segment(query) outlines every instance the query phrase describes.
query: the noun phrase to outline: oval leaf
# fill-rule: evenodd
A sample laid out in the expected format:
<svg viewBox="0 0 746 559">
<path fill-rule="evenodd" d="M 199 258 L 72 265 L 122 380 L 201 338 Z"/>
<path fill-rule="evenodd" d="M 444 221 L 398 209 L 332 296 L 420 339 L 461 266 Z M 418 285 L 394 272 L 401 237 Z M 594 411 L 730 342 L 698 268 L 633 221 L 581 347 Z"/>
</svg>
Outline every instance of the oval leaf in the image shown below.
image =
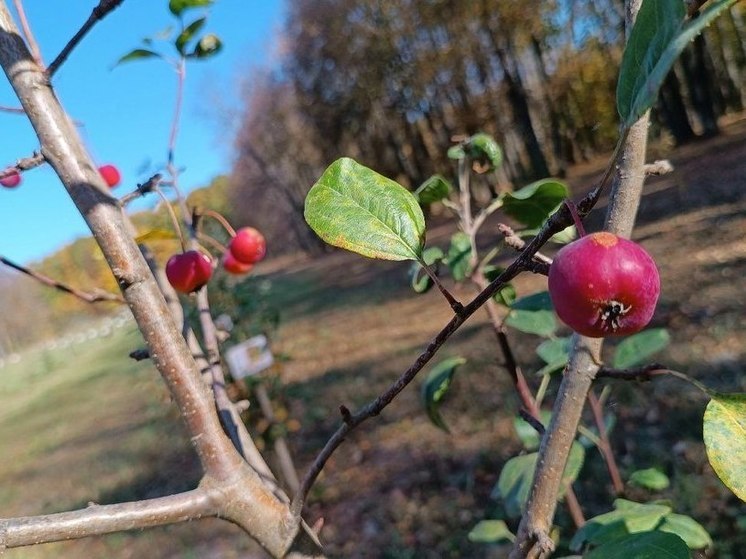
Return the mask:
<svg viewBox="0 0 746 559">
<path fill-rule="evenodd" d="M 512 193 L 506 193 L 503 202 L 503 209 L 505 213 L 527 227 L 532 228 L 538 228 L 554 212 L 562 201 L 569 196 L 569 188 L 563 183 L 554 179 L 543 179 L 522 188 Z"/>
<path fill-rule="evenodd" d="M 685 542 L 675 534 L 657 531 L 646 532 L 628 535 L 614 540 L 593 550 L 584 556 L 587 559 L 690 559 L 691 555 Z"/>
<path fill-rule="evenodd" d="M 506 324 L 520 331 L 547 337 L 553 334 L 556 330 L 558 326 L 548 292 L 541 292 L 520 299 L 512 305 L 511 310 L 505 321 Z"/>
<path fill-rule="evenodd" d="M 146 49 L 139 48 L 131 51 L 120 58 L 114 65 L 115 66 L 123 63 L 142 59 L 155 57 L 162 58 L 160 54 L 154 51 Z"/>
<path fill-rule="evenodd" d="M 510 531 L 503 520 L 482 520 L 468 534 L 469 541 L 480 543 L 498 543 L 504 541 L 514 541 L 515 537 Z"/>
<path fill-rule="evenodd" d="M 649 329 L 626 338 L 618 345 L 614 354 L 613 363 L 613 367 L 623 369 L 643 364 L 647 361 L 649 357 L 666 347 L 670 342 L 670 335 L 665 328 Z"/>
<path fill-rule="evenodd" d="M 483 133 L 477 133 L 469 138 L 466 144 L 467 152 L 470 158 L 483 162 L 487 162 L 493 168 L 499 167 L 502 163 L 503 158 L 502 151 L 498 144 L 491 135 Z"/>
<path fill-rule="evenodd" d="M 178 36 L 174 43 L 175 47 L 180 54 L 184 54 L 186 45 L 204 25 L 207 19 L 203 17 L 194 21 L 185 28 Z"/>
<path fill-rule="evenodd" d="M 450 386 L 452 378 L 457 368 L 466 362 L 465 358 L 457 357 L 453 357 L 440 362 L 432 369 L 422 387 L 422 398 L 428 415 L 433 424 L 447 432 L 449 432 L 448 428 L 441 416 L 439 410 L 440 404 Z"/>
<path fill-rule="evenodd" d="M 642 470 L 638 470 L 632 473 L 629 479 L 630 483 L 655 491 L 659 491 L 667 488 L 670 484 L 669 478 L 663 472 L 656 468 L 650 468 Z"/>
<path fill-rule="evenodd" d="M 657 529 L 661 531 L 675 534 L 682 538 L 690 549 L 702 549 L 711 546 L 713 543 L 710 536 L 703 526 L 689 516 L 672 513 L 664 517 L 663 521 Z"/>
<path fill-rule="evenodd" d="M 724 10 L 734 4 L 736 0 L 721 0 L 713 2 L 695 18 L 690 20 L 684 24 L 685 12 L 684 2 L 677 0 L 644 0 L 640 9 L 623 56 L 617 88 L 617 108 L 623 123 L 627 127 L 631 126 L 655 101 L 658 91 L 675 60 L 687 45 Z"/>
<path fill-rule="evenodd" d="M 348 158 L 342 158 L 331 164 L 306 196 L 304 217 L 311 228 L 327 243 L 373 258 L 392 260 L 417 260 L 422 254 L 425 235 L 425 224 L 422 210 L 413 195 L 397 183 Z"/>
<path fill-rule="evenodd" d="M 719 394 L 714 396 L 707 406 L 704 416 L 703 435 L 706 451 L 709 461 L 721 481 L 742 500 L 746 502 L 746 394 Z"/>
<path fill-rule="evenodd" d="M 437 202 L 447 197 L 452 189 L 450 182 L 440 175 L 433 175 L 423 183 L 415 190 L 414 195 L 420 204 L 425 205 Z"/>
<path fill-rule="evenodd" d="M 463 232 L 456 232 L 451 238 L 451 243 L 445 260 L 451 271 L 452 276 L 455 281 L 461 281 L 465 279 L 470 272 L 469 268 L 471 252 L 471 243 L 468 235 Z"/>
<path fill-rule="evenodd" d="M 433 285 L 433 281 L 425 271 L 420 262 L 413 262 L 410 272 L 411 286 L 415 292 L 421 294 L 429 291 Z M 422 260 L 426 265 L 431 266 L 443 258 L 445 253 L 438 247 L 431 247 L 424 250 L 422 256 Z M 437 266 L 436 271 L 437 274 Z"/>
<path fill-rule="evenodd" d="M 222 50 L 222 42 L 216 34 L 207 34 L 200 39 L 196 45 L 193 51 L 189 56 L 190 58 L 205 59 L 211 57 Z"/>
</svg>

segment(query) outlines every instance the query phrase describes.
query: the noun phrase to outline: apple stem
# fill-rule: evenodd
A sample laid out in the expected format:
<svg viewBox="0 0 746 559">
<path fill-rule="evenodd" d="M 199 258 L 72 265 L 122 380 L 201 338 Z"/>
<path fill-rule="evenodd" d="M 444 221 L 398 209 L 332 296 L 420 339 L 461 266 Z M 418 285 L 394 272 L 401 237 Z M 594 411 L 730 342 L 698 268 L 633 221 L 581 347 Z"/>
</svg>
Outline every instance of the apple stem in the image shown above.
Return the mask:
<svg viewBox="0 0 746 559">
<path fill-rule="evenodd" d="M 174 228 L 180 242 L 182 248 L 182 252 L 187 252 L 187 245 L 180 226 L 179 221 L 175 213 L 171 203 L 159 187 L 155 185 L 154 190 L 161 198 L 168 212 Z"/>
<path fill-rule="evenodd" d="M 581 238 L 585 236 L 586 232 L 579 214 L 576 204 L 570 199 L 565 199 L 564 204 L 568 209 L 572 217 L 579 236 Z"/>
<path fill-rule="evenodd" d="M 199 215 L 210 217 L 214 219 L 219 222 L 230 236 L 232 238 L 236 236 L 236 232 L 235 230 L 224 216 L 218 212 L 208 209 L 199 209 Z"/>
</svg>

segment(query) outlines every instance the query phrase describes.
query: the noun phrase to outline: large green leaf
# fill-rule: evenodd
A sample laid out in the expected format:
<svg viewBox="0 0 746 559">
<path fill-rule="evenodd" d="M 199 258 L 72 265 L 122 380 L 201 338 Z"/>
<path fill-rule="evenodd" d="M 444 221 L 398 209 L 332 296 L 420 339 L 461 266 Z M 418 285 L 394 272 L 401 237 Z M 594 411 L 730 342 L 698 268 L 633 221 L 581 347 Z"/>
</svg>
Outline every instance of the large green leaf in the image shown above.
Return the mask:
<svg viewBox="0 0 746 559">
<path fill-rule="evenodd" d="M 657 529 L 664 532 L 674 533 L 684 540 L 684 541 L 690 549 L 701 549 L 712 546 L 713 542 L 710 536 L 703 526 L 690 517 L 685 515 L 671 513 L 665 517 Z"/>
<path fill-rule="evenodd" d="M 710 463 L 722 482 L 742 500 L 746 502 L 746 394 L 715 394 L 709 403 L 704 414 L 703 435 L 707 455 Z"/>
<path fill-rule="evenodd" d="M 169 8 L 172 14 L 179 16 L 186 10 L 191 8 L 204 7 L 210 6 L 215 0 L 169 0 Z"/>
<path fill-rule="evenodd" d="M 520 299 L 513 304 L 505 322 L 509 326 L 523 332 L 534 334 L 547 337 L 553 334 L 557 328 L 557 323 L 550 298 L 548 292 L 541 292 Z"/>
<path fill-rule="evenodd" d="M 632 534 L 617 539 L 599 547 L 584 555 L 584 559 L 690 559 L 691 555 L 687 546 L 683 540 L 675 534 L 657 531 Z"/>
<path fill-rule="evenodd" d="M 503 202 L 503 211 L 528 228 L 538 228 L 557 208 L 569 195 L 569 188 L 563 183 L 554 179 L 544 179 L 526 186 L 512 193 L 506 193 Z"/>
<path fill-rule="evenodd" d="M 455 281 L 461 281 L 465 279 L 470 272 L 469 265 L 470 265 L 471 249 L 470 237 L 465 233 L 460 231 L 453 234 L 451 238 L 451 243 L 446 256 L 446 261 L 451 271 L 452 276 Z"/>
<path fill-rule="evenodd" d="M 498 543 L 504 541 L 515 541 L 515 536 L 509 530 L 504 520 L 482 520 L 469 532 L 468 537 L 469 541 L 480 543 Z"/>
<path fill-rule="evenodd" d="M 373 258 L 392 260 L 418 260 L 422 254 L 425 236 L 425 224 L 422 210 L 413 195 L 397 183 L 348 158 L 342 158 L 330 165 L 306 196 L 304 217 L 311 228 L 327 243 Z"/>
<path fill-rule="evenodd" d="M 603 544 L 626 534 L 632 534 L 640 532 L 648 532 L 655 529 L 662 519 L 672 511 L 668 506 L 656 504 L 638 503 L 622 499 L 618 499 L 614 502 L 615 510 L 599 515 L 588 520 L 576 533 L 570 543 L 570 549 L 578 552 L 586 541 L 596 545 Z"/>
<path fill-rule="evenodd" d="M 454 374 L 457 368 L 465 363 L 466 359 L 459 357 L 453 357 L 442 361 L 433 367 L 422 387 L 422 399 L 428 415 L 433 424 L 449 433 L 449 430 L 439 411 L 440 404 L 450 386 Z"/>
<path fill-rule="evenodd" d="M 437 202 L 447 197 L 452 189 L 452 184 L 440 175 L 433 175 L 424 182 L 415 190 L 414 195 L 420 204 L 425 205 Z"/>
<path fill-rule="evenodd" d="M 660 87 L 676 59 L 689 42 L 693 39 L 723 11 L 734 4 L 736 0 L 715 0 L 699 16 L 684 23 L 686 13 L 684 1 L 678 0 L 644 0 L 629 38 L 622 60 L 617 88 L 617 108 L 624 126 L 630 126 L 654 103 Z"/>
<path fill-rule="evenodd" d="M 617 346 L 613 359 L 613 367 L 623 369 L 643 364 L 647 361 L 649 357 L 666 347 L 670 342 L 670 335 L 665 328 L 656 328 L 646 330 L 628 337 Z"/>
<path fill-rule="evenodd" d="M 529 495 L 539 453 L 534 452 L 512 458 L 506 462 L 502 469 L 497 483 L 493 491 L 493 497 L 501 498 L 507 514 L 512 517 L 517 517 L 521 516 Z M 585 450 L 579 443 L 573 442 L 562 479 L 559 496 L 563 497 L 567 489 L 577 478 L 584 462 Z"/>
<path fill-rule="evenodd" d="M 206 18 L 204 17 L 196 20 L 188 25 L 179 35 L 176 39 L 174 45 L 177 50 L 180 54 L 184 54 L 186 44 L 199 32 L 206 22 Z"/>
</svg>

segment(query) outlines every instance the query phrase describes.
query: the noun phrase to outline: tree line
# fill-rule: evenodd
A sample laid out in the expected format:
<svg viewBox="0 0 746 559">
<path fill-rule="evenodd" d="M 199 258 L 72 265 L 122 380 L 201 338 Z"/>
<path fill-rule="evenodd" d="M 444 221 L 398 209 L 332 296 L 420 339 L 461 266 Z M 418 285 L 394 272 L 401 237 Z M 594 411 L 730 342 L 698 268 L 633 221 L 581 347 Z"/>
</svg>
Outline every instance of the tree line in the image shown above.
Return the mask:
<svg viewBox="0 0 746 559">
<path fill-rule="evenodd" d="M 252 75 L 246 89 L 242 121 L 236 139 L 231 194 L 236 210 L 279 241 L 278 249 L 315 251 L 319 245 L 301 219 L 305 194 L 327 165 L 341 156 L 350 156 L 413 189 L 432 174 L 453 172 L 446 153 L 454 138 L 483 131 L 493 135 L 504 149 L 505 163 L 492 188 L 507 187 L 550 175 L 562 177 L 567 167 L 612 149 L 617 135 L 615 84 L 624 41 L 622 1 L 608 0 L 589 2 L 478 0 L 457 3 L 451 0 L 300 0 L 290 3 L 287 20 L 280 37 L 281 57 L 276 68 Z M 653 115 L 651 135 L 677 145 L 718 133 L 718 117 L 743 110 L 746 99 L 746 22 L 743 5 L 736 5 L 689 46 L 666 80 Z"/>
</svg>

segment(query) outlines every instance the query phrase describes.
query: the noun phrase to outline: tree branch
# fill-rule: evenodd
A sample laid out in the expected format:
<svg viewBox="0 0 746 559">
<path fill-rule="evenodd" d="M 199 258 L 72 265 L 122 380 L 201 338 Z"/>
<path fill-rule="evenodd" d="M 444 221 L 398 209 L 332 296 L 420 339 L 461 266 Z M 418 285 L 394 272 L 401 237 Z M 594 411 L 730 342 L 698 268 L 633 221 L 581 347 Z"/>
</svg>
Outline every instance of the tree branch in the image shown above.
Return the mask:
<svg viewBox="0 0 746 559">
<path fill-rule="evenodd" d="M 219 513 L 218 502 L 219 492 L 202 488 L 197 489 L 180 494 L 142 501 L 108 505 L 91 504 L 87 508 L 69 512 L 45 515 L 7 519 L 0 519 L 0 549 L 19 547 L 105 534 L 119 531 L 140 529 L 215 516 Z"/>
<path fill-rule="evenodd" d="M 64 284 L 38 272 L 32 270 L 14 262 L 0 255 L 1 263 L 31 277 L 37 281 L 45 285 L 74 296 L 83 301 L 88 303 L 107 302 L 115 302 L 123 304 L 126 302 L 121 295 L 99 291 L 92 293 L 85 292 Z"/>
<path fill-rule="evenodd" d="M 121 5 L 124 0 L 100 0 L 99 4 L 93 9 L 91 15 L 48 67 L 46 73 L 47 77 L 50 79 L 67 59 L 74 49 L 94 26 L 95 24 L 103 19 L 110 13 Z"/>
<path fill-rule="evenodd" d="M 42 165 L 45 161 L 45 159 L 41 152 L 35 152 L 32 156 L 18 160 L 14 165 L 0 171 L 0 178 L 4 178 L 17 172 L 25 171 Z M 21 112 L 25 113 L 25 109 L 21 109 Z"/>
</svg>

